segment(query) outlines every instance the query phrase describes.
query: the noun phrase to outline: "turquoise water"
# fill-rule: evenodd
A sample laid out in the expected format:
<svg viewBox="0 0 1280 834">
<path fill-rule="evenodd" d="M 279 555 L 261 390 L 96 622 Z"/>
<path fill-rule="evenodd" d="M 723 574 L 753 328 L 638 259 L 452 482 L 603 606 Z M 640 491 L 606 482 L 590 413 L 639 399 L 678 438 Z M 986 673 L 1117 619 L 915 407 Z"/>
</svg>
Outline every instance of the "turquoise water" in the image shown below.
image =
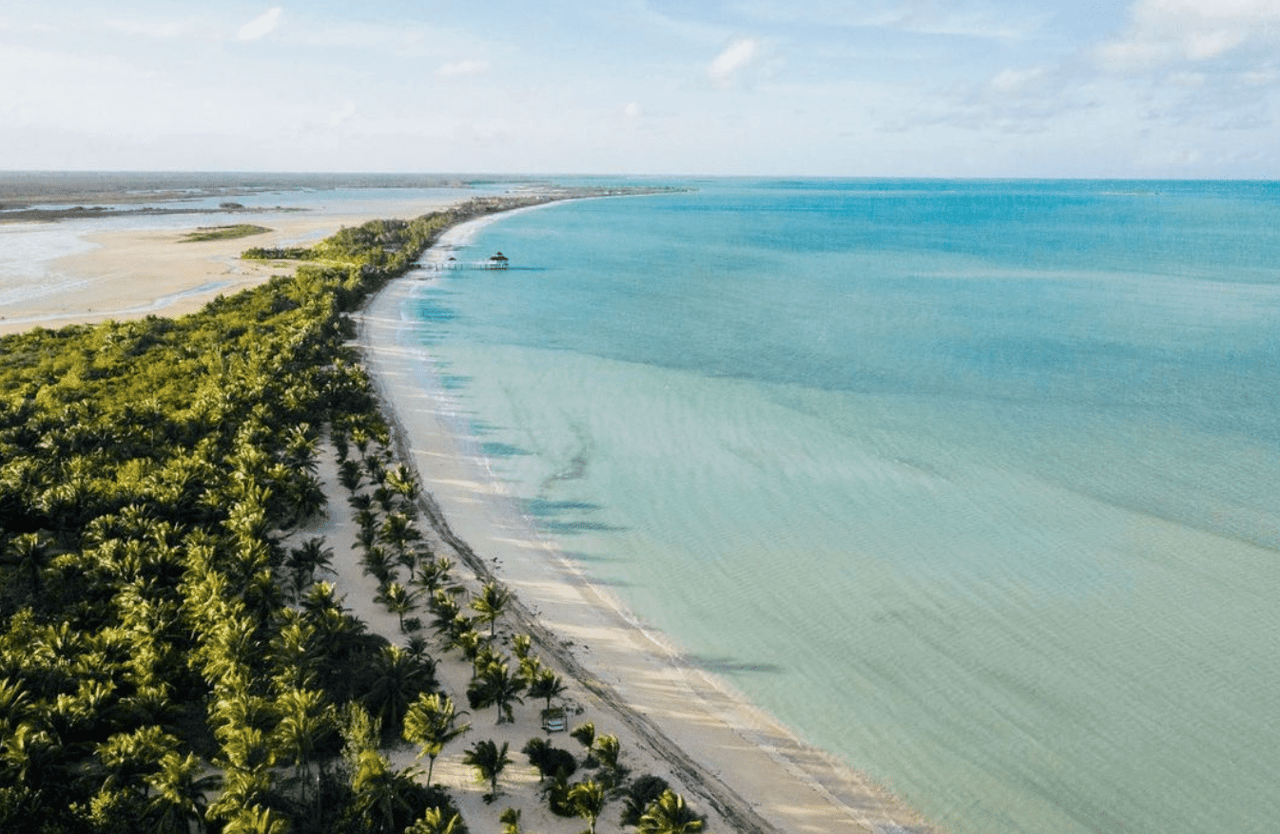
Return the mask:
<svg viewBox="0 0 1280 834">
<path fill-rule="evenodd" d="M 1270 832 L 1280 814 L 1280 431 L 1280 186 L 1262 183 L 824 181 L 698 181 L 694 193 L 566 203 L 507 217 L 481 231 L 471 250 L 476 259 L 500 249 L 513 260 L 508 272 L 453 272 L 422 288 L 410 311 L 451 395 L 466 413 L 493 469 L 540 527 L 647 622 L 813 742 L 874 776 L 953 832 Z"/>
</svg>

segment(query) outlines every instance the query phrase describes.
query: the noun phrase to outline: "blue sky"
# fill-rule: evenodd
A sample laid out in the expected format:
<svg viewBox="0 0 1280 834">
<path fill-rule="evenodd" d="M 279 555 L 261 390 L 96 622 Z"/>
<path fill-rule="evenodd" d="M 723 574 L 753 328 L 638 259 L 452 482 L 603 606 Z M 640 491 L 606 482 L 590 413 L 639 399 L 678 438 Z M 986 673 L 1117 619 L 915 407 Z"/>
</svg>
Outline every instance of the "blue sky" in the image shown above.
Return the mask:
<svg viewBox="0 0 1280 834">
<path fill-rule="evenodd" d="M 710 174 L 1004 177 L 1280 177 L 1280 0 L 1151 0 L 1015 3 L 1004 0 L 722 0 L 465 0 L 405 2 L 149 2 L 145 0 L 0 0 L 0 168 Z"/>
</svg>

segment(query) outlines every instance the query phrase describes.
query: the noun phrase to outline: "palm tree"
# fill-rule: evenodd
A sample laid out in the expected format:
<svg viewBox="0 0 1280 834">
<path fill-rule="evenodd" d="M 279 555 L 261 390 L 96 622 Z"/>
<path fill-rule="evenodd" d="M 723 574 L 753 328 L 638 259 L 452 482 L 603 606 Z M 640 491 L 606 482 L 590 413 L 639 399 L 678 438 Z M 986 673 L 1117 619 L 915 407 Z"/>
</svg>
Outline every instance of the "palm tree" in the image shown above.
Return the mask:
<svg viewBox="0 0 1280 834">
<path fill-rule="evenodd" d="M 476 770 L 479 779 L 490 782 L 491 793 L 486 798 L 488 802 L 497 796 L 497 780 L 500 774 L 511 761 L 508 755 L 509 744 L 505 741 L 499 749 L 493 740 L 483 740 L 476 743 L 474 747 L 466 751 L 463 762 Z"/>
<path fill-rule="evenodd" d="M 471 620 L 459 614 L 453 621 L 449 643 L 450 647 L 460 648 L 467 659 L 472 661 L 477 670 L 484 668 L 480 660 L 481 656 L 487 653 L 491 655 L 493 651 L 488 638 L 470 627 Z"/>
<path fill-rule="evenodd" d="M 314 473 L 317 468 L 317 449 L 318 439 L 312 434 L 310 425 L 304 423 L 288 428 L 285 433 L 285 448 L 288 464 L 294 468 Z"/>
<path fill-rule="evenodd" d="M 604 807 L 605 801 L 605 791 L 603 786 L 593 780 L 587 780 L 576 784 L 569 790 L 568 797 L 570 805 L 577 813 L 581 817 L 589 821 L 589 834 L 594 834 L 597 820 Z"/>
<path fill-rule="evenodd" d="M 289 831 L 288 819 L 267 807 L 255 804 L 237 810 L 230 818 L 222 830 L 226 834 L 285 834 Z"/>
<path fill-rule="evenodd" d="M 391 513 L 394 497 L 394 493 L 382 483 L 386 475 L 378 458 L 370 458 L 366 462 L 372 481 L 379 484 L 373 491 L 372 495 L 374 500 L 382 509 L 384 513 Z"/>
<path fill-rule="evenodd" d="M 412 657 L 419 660 L 424 660 L 430 657 L 428 652 L 430 644 L 427 638 L 420 634 L 413 634 L 408 640 L 405 646 L 406 652 Z"/>
<path fill-rule="evenodd" d="M 387 733 L 398 733 L 404 716 L 410 705 L 421 693 L 435 687 L 434 668 L 433 663 L 416 660 L 400 647 L 391 644 L 383 647 L 377 658 L 372 682 L 363 699 L 373 717 L 379 721 Z"/>
<path fill-rule="evenodd" d="M 323 735 L 336 726 L 336 714 L 332 705 L 327 702 L 323 692 L 312 689 L 298 689 L 288 689 L 277 699 L 276 708 L 281 716 L 272 737 L 277 747 L 293 760 L 295 765 L 295 777 L 303 784 L 303 797 L 305 801 L 310 783 L 310 763 L 318 742 Z"/>
<path fill-rule="evenodd" d="M 403 559 L 409 548 L 410 543 L 420 540 L 423 536 L 409 515 L 400 511 L 392 511 L 384 519 L 379 533 L 382 540 L 394 550 L 399 559 Z"/>
<path fill-rule="evenodd" d="M 462 828 L 461 816 L 457 812 L 450 813 L 446 817 L 446 811 L 438 807 L 432 807 L 426 809 L 421 817 L 405 830 L 405 834 L 454 834 Z"/>
<path fill-rule="evenodd" d="M 182 756 L 175 752 L 167 754 L 162 760 L 160 770 L 146 779 L 155 792 L 148 805 L 147 812 L 154 834 L 189 834 L 191 822 L 195 823 L 199 832 L 207 830 L 205 823 L 206 802 L 205 793 L 214 787 L 219 778 L 215 775 L 199 776 L 204 767 L 192 753 Z"/>
<path fill-rule="evenodd" d="M 397 464 L 386 473 L 386 486 L 400 496 L 411 506 L 416 500 L 419 493 L 419 488 L 411 470 L 403 464 Z"/>
<path fill-rule="evenodd" d="M 473 598 L 469 606 L 479 614 L 477 619 L 490 624 L 491 631 L 490 636 L 494 635 L 497 620 L 502 614 L 511 599 L 511 592 L 495 582 L 488 582 L 482 588 L 480 596 Z"/>
<path fill-rule="evenodd" d="M 291 569 L 305 574 L 309 579 L 303 586 L 309 585 L 317 570 L 333 573 L 332 560 L 334 553 L 332 548 L 326 546 L 325 538 L 321 536 L 307 539 L 301 546 L 291 549 L 285 566 Z"/>
<path fill-rule="evenodd" d="M 572 730 L 569 735 L 578 741 L 590 752 L 594 743 L 596 732 L 593 722 L 586 722 Z"/>
<path fill-rule="evenodd" d="M 206 816 L 211 819 L 219 819 L 228 821 L 228 827 L 222 830 L 230 830 L 230 821 L 240 818 L 242 827 L 252 821 L 243 815 L 248 811 L 260 807 L 270 791 L 271 785 L 270 766 L 263 763 L 246 768 L 235 766 L 226 768 L 221 792 L 214 802 L 207 808 Z M 255 829 L 241 827 L 241 831 L 252 831 Z"/>
<path fill-rule="evenodd" d="M 619 772 L 620 744 L 618 739 L 615 735 L 607 734 L 596 737 L 593 749 L 595 757 L 607 771 L 611 786 L 615 784 Z"/>
<path fill-rule="evenodd" d="M 319 514 L 327 506 L 328 498 L 319 479 L 309 472 L 302 472 L 294 475 L 286 484 L 287 496 L 293 511 L 293 522 L 300 523 Z"/>
<path fill-rule="evenodd" d="M 23 722 L 4 738 L 0 747 L 0 764 L 4 764 L 5 782 L 15 782 L 19 796 L 24 794 L 29 798 L 30 808 L 40 808 L 49 789 L 61 785 L 66 777 L 66 749 L 47 729 L 38 728 L 30 722 Z"/>
<path fill-rule="evenodd" d="M 20 723 L 33 708 L 21 678 L 17 680 L 7 677 L 0 680 L 0 716 L 4 716 L 4 720 L 12 726 Z"/>
<path fill-rule="evenodd" d="M 145 787 L 144 776 L 158 767 L 166 755 L 175 752 L 179 745 L 179 740 L 158 726 L 153 725 L 139 728 L 132 732 L 115 734 L 97 746 L 96 753 L 98 758 L 110 773 L 106 784 L 113 788 L 126 788 Z"/>
<path fill-rule="evenodd" d="M 419 772 L 415 767 L 400 772 L 393 770 L 385 758 L 372 749 L 365 749 L 358 754 L 352 780 L 353 799 L 347 813 L 347 822 L 352 825 L 347 830 L 363 831 L 369 834 L 398 834 L 408 827 L 413 808 L 409 798 L 417 788 L 416 779 Z"/>
<path fill-rule="evenodd" d="M 448 558 L 443 556 L 419 562 L 419 574 L 412 580 L 423 587 L 429 594 L 434 595 L 445 583 L 449 581 L 452 564 Z"/>
<path fill-rule="evenodd" d="M 362 572 L 367 575 L 371 575 L 381 584 L 387 584 L 395 578 L 392 555 L 382 546 L 375 544 L 370 544 L 365 550 L 362 560 Z"/>
<path fill-rule="evenodd" d="M 342 607 L 337 595 L 337 588 L 330 582 L 324 581 L 315 584 L 309 589 L 306 595 L 301 601 L 301 607 L 309 619 L 313 619 L 319 616 L 324 610 L 335 610 L 341 612 Z"/>
<path fill-rule="evenodd" d="M 521 810 L 517 808 L 507 808 L 500 817 L 500 821 L 503 826 L 501 834 L 521 834 L 520 822 Z"/>
<path fill-rule="evenodd" d="M 637 834 L 691 834 L 702 831 L 706 822 L 686 806 L 683 797 L 668 789 L 663 792 L 659 798 L 649 805 L 645 813 L 641 815 L 637 828 Z"/>
<path fill-rule="evenodd" d="M 469 730 L 470 724 L 456 724 L 457 719 L 466 713 L 457 713 L 452 698 L 438 693 L 428 694 L 422 693 L 410 707 L 404 718 L 403 738 L 421 746 L 420 759 L 424 754 L 430 759 L 426 780 L 429 785 L 434 762 L 446 744 Z"/>
<path fill-rule="evenodd" d="M 342 461 L 339 468 L 339 481 L 349 492 L 354 493 L 358 490 L 362 483 L 363 477 L 363 472 L 358 463 L 351 459 L 347 459 Z M 352 500 L 357 496 L 353 495 Z M 354 499 L 352 502 L 354 507 Z M 369 500 L 366 495 L 366 500 Z"/>
<path fill-rule="evenodd" d="M 437 633 L 444 634 L 449 634 L 453 631 L 455 621 L 461 613 L 460 607 L 455 599 L 444 589 L 437 589 L 431 598 L 429 605 L 434 615 L 433 626 Z"/>
<path fill-rule="evenodd" d="M 498 713 L 497 723 L 509 722 L 514 721 L 511 701 L 524 702 L 519 693 L 525 689 L 525 682 L 520 678 L 511 674 L 509 664 L 505 662 L 489 662 L 480 670 L 468 689 L 468 697 L 473 707 L 496 705 Z"/>
<path fill-rule="evenodd" d="M 551 708 L 551 700 L 566 691 L 566 687 L 561 677 L 550 669 L 541 669 L 528 687 L 528 694 L 532 697 L 538 697 L 545 698 L 547 710 Z"/>
<path fill-rule="evenodd" d="M 398 615 L 399 621 L 399 628 L 403 634 L 404 628 L 404 616 L 415 609 L 417 600 L 417 593 L 407 591 L 398 581 L 392 581 L 383 587 L 379 595 L 375 597 L 374 601 L 383 604 L 390 612 Z"/>
<path fill-rule="evenodd" d="M 41 575 L 44 563 L 48 554 L 49 540 L 39 533 L 25 533 L 14 537 L 5 549 L 4 561 L 17 567 L 20 572 L 26 575 L 32 601 L 40 599 Z"/>
</svg>

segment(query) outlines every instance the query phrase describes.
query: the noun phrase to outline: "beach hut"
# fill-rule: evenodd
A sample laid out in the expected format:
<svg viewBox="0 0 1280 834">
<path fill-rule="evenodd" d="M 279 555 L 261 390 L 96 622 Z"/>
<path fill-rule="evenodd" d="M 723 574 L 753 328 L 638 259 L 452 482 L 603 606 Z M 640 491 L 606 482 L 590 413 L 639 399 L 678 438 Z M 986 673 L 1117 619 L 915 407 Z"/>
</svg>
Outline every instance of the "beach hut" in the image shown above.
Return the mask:
<svg viewBox="0 0 1280 834">
<path fill-rule="evenodd" d="M 499 251 L 490 257 L 488 261 L 488 269 L 508 269 L 508 258 Z"/>
</svg>

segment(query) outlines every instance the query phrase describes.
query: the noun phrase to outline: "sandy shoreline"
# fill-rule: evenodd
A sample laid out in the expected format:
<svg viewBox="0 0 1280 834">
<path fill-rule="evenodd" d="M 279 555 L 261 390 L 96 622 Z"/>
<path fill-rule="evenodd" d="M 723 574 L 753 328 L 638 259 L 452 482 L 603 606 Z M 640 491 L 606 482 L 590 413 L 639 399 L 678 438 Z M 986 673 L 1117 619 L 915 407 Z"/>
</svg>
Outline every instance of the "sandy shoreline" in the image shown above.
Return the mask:
<svg viewBox="0 0 1280 834">
<path fill-rule="evenodd" d="M 555 544 L 542 538 L 489 477 L 481 459 L 459 437 L 454 408 L 433 376 L 425 353 L 405 343 L 400 309 L 422 278 L 420 273 L 398 280 L 381 292 L 365 310 L 360 333 L 367 365 L 442 524 L 442 534 L 482 573 L 491 573 L 515 590 L 522 607 L 567 672 L 580 680 L 591 708 L 612 716 L 626 731 L 623 748 L 644 751 L 650 765 L 632 765 L 638 774 L 669 766 L 693 803 L 705 810 L 717 809 L 721 822 L 710 830 L 816 832 L 860 830 L 914 832 L 934 829 L 868 780 L 801 742 L 777 721 L 740 698 L 726 683 L 689 664 L 660 636 L 647 631 L 606 591 L 591 585 Z M 425 260 L 441 259 L 475 230 L 472 223 L 451 229 Z"/>
</svg>

